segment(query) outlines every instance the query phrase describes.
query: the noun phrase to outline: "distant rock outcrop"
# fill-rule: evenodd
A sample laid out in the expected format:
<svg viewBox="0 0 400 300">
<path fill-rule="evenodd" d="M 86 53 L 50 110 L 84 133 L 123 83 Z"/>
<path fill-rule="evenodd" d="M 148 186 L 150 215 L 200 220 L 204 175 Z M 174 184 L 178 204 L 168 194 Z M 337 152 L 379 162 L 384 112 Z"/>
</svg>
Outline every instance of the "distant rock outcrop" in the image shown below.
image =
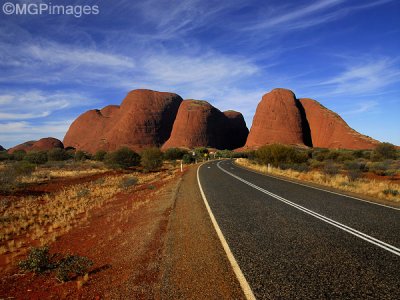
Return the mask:
<svg viewBox="0 0 400 300">
<path fill-rule="evenodd" d="M 310 127 L 312 142 L 314 147 L 329 148 L 358 149 L 368 149 L 375 148 L 380 142 L 359 133 L 348 126 L 348 125 L 339 115 L 328 109 L 313 99 L 304 98 L 300 100 Z"/>
<path fill-rule="evenodd" d="M 94 153 L 98 150 L 112 151 L 124 146 L 137 150 L 154 146 L 161 146 L 170 136 L 173 124 L 182 99 L 178 94 L 139 89 L 131 91 L 125 98 L 120 106 L 113 105 L 105 107 L 101 110 L 92 110 L 85 113 L 78 117 L 71 125 L 64 138 L 64 145 Z"/>
<path fill-rule="evenodd" d="M 173 127 L 171 135 L 162 148 L 166 149 L 175 147 L 192 148 L 203 146 L 220 149 L 233 149 L 242 146 L 245 142 L 247 136 L 248 130 L 246 126 L 242 115 L 237 112 L 229 112 L 223 113 L 206 101 L 189 99 L 191 100 L 184 100 L 181 104 L 175 121 Z"/>
<path fill-rule="evenodd" d="M 0 145 L 0 151 L 5 151 L 6 149 L 4 147 Z"/>
<path fill-rule="evenodd" d="M 261 101 L 258 105 L 246 144 L 244 148 L 257 148 L 263 145 L 268 144 L 277 143 L 295 145 L 306 145 L 311 146 L 310 135 L 308 128 L 307 121 L 302 110 L 300 102 L 295 96 L 293 92 L 289 90 L 279 88 L 271 91 L 263 96 Z"/>
<path fill-rule="evenodd" d="M 224 138 L 226 145 L 229 145 L 224 149 L 234 149 L 239 148 L 245 145 L 249 132 L 249 130 L 246 125 L 243 115 L 239 112 L 231 110 L 223 112 L 227 119 L 226 132 Z"/>
<path fill-rule="evenodd" d="M 341 148 L 354 149 L 372 149 L 380 142 L 360 134 L 349 127 L 343 119 L 314 100 L 308 99 L 297 99 L 294 93 L 287 89 L 278 88 L 264 95 L 257 107 L 250 133 L 247 128 L 242 114 L 235 111 L 222 112 L 206 101 L 198 100 L 183 100 L 178 94 L 141 89 L 130 91 L 120 106 L 114 105 L 109 105 L 100 110 L 90 110 L 79 116 L 71 125 L 64 138 L 64 146 L 93 153 L 99 150 L 113 151 L 124 146 L 137 150 L 155 146 L 164 149 L 175 147 L 193 148 L 202 146 L 219 149 L 234 149 L 241 150 L 256 149 L 266 144 L 278 143 L 306 147 Z M 30 149 L 34 142 L 28 142 L 17 147 L 21 149 Z"/>
<path fill-rule="evenodd" d="M 35 151 L 45 151 L 50 150 L 55 148 L 59 148 L 63 149 L 64 148 L 63 143 L 59 140 L 55 138 L 50 137 L 44 138 L 43 138 L 37 141 L 29 141 L 18 145 L 8 150 L 9 154 L 19 150 L 22 150 L 26 152 Z"/>
</svg>

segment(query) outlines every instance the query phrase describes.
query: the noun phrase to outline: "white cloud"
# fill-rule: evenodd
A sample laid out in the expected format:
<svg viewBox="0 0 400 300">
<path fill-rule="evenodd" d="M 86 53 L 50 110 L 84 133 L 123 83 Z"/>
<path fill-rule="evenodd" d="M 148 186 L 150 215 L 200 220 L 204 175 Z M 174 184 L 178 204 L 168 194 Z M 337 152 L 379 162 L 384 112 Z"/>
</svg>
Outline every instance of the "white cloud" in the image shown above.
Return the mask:
<svg viewBox="0 0 400 300">
<path fill-rule="evenodd" d="M 385 58 L 380 58 L 372 60 L 351 62 L 343 72 L 327 80 L 320 83 L 319 85 L 328 87 L 332 92 L 332 94 L 363 95 L 367 95 L 373 93 L 385 92 L 384 89 L 394 83 L 400 82 L 400 68 L 396 65 L 396 60 Z"/>
<path fill-rule="evenodd" d="M 27 91 L 14 91 L 4 92 L 4 94 L 0 94 L 0 121 L 7 120 L 18 120 L 38 118 L 49 116 L 52 112 L 64 109 L 83 105 L 93 103 L 92 101 L 80 94 L 67 92 L 47 92 L 36 90 L 29 90 Z"/>
<path fill-rule="evenodd" d="M 356 108 L 354 108 L 350 110 L 342 112 L 341 115 L 349 115 L 364 114 L 369 112 L 376 111 L 377 108 L 379 104 L 377 101 L 362 101 L 364 102 L 357 103 Z"/>
<path fill-rule="evenodd" d="M 268 34 L 272 34 L 275 32 L 284 32 L 286 31 L 302 29 L 334 21 L 343 17 L 352 12 L 385 4 L 394 0 L 378 0 L 365 4 L 349 6 L 340 6 L 341 4 L 346 5 L 348 2 L 344 0 L 320 0 L 300 7 L 298 6 L 282 6 L 279 8 L 275 7 L 262 16 L 262 20 L 258 19 L 250 25 L 242 28 L 246 31 L 265 30 L 269 30 Z"/>
<path fill-rule="evenodd" d="M 6 148 L 9 148 L 26 141 L 31 140 L 37 140 L 44 137 L 54 137 L 62 140 L 72 121 L 73 120 L 62 120 L 58 121 L 44 121 L 46 122 L 33 123 L 25 121 L 2 123 L 0 123 L 0 145 Z"/>
<path fill-rule="evenodd" d="M 226 83 L 235 81 L 241 78 L 256 74 L 259 70 L 257 66 L 249 61 L 241 58 L 231 57 L 218 54 L 206 54 L 201 56 L 169 55 L 155 55 L 148 58 L 144 63 L 143 70 L 152 81 L 159 82 L 171 85 L 182 85 L 186 84 L 195 86 L 202 85 L 218 85 L 222 82 Z"/>
</svg>

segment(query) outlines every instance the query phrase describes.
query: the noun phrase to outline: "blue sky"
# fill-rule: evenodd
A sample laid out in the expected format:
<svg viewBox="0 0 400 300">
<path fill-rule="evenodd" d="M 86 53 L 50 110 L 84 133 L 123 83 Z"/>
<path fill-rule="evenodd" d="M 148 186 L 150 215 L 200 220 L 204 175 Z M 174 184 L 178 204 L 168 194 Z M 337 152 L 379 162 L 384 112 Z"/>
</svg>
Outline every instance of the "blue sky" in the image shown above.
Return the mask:
<svg viewBox="0 0 400 300">
<path fill-rule="evenodd" d="M 298 98 L 307 97 L 315 99 L 341 115 L 351 127 L 376 139 L 400 145 L 400 1 L 381 0 L 257 1 L 158 0 L 123 1 L 62 1 L 52 0 L 52 4 L 98 5 L 100 13 L 96 15 L 86 15 L 79 18 L 69 15 L 6 15 L 0 10 L 0 145 L 7 147 L 29 140 L 52 136 L 62 139 L 71 122 L 84 111 L 110 104 L 119 104 L 129 90 L 141 88 L 175 92 L 184 98 L 205 99 L 221 110 L 234 109 L 243 112 L 249 129 L 257 105 L 263 94 L 278 86 L 293 90 Z M 50 3 L 43 0 L 8 0 L 14 3 Z"/>
</svg>

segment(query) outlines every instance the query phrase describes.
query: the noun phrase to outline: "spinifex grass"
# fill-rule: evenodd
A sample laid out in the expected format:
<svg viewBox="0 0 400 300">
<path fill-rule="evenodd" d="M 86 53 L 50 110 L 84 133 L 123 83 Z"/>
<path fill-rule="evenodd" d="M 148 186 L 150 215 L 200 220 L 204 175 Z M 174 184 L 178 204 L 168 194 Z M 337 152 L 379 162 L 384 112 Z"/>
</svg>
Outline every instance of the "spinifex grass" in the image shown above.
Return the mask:
<svg viewBox="0 0 400 300">
<path fill-rule="evenodd" d="M 400 197 L 398 193 L 394 192 L 387 192 L 390 191 L 400 191 L 400 185 L 389 181 L 375 180 L 366 178 L 356 179 L 349 178 L 348 175 L 339 173 L 334 175 L 330 175 L 317 170 L 313 170 L 304 172 L 300 172 L 292 169 L 287 169 L 283 170 L 279 168 L 271 167 L 269 168 L 265 165 L 261 165 L 250 162 L 248 159 L 240 158 L 235 161 L 236 163 L 245 167 L 264 173 L 268 172 L 273 175 L 277 175 L 309 182 L 315 183 L 345 191 L 352 192 L 377 198 L 396 202 L 400 202 Z"/>
</svg>

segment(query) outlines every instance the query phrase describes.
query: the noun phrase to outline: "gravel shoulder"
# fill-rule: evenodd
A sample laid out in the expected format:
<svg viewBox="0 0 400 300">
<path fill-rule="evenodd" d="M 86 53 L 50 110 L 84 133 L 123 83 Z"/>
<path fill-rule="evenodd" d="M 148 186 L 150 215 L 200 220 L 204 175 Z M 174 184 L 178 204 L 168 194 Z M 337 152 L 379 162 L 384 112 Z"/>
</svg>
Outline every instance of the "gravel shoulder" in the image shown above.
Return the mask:
<svg viewBox="0 0 400 300">
<path fill-rule="evenodd" d="M 162 277 L 160 296 L 163 299 L 245 299 L 242 291 L 215 231 L 199 191 L 196 174 L 197 167 L 191 167 L 183 177 L 170 218 L 170 222 L 168 226 L 163 256 Z"/>
</svg>

